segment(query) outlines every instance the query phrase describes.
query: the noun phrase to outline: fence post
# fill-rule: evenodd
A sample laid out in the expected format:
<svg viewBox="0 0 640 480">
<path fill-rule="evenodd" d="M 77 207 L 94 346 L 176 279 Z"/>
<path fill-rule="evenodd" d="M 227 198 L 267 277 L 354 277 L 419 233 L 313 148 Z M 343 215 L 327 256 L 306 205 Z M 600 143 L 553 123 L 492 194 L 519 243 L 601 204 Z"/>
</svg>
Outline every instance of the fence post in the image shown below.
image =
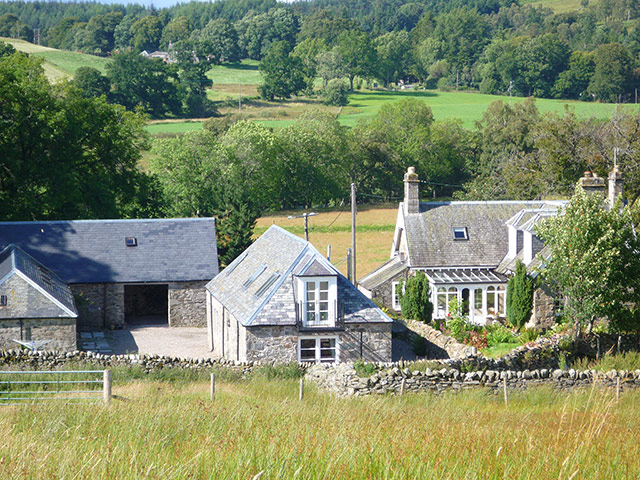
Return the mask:
<svg viewBox="0 0 640 480">
<path fill-rule="evenodd" d="M 300 377 L 299 395 L 299 401 L 303 401 L 304 395 L 304 377 L 302 377 L 301 379 Z"/>
<path fill-rule="evenodd" d="M 108 370 L 104 370 L 103 377 L 103 395 L 104 403 L 109 404 L 111 399 L 112 393 L 112 374 L 111 370 L 106 369 Z"/>
<path fill-rule="evenodd" d="M 215 374 L 213 373 L 211 373 L 210 386 L 210 398 L 212 402 L 215 398 Z"/>
<path fill-rule="evenodd" d="M 405 391 L 406 378 L 404 377 L 403 376 L 401 383 L 400 396 L 404 395 Z"/>
<path fill-rule="evenodd" d="M 505 405 L 508 405 L 508 400 L 507 383 L 506 378 L 507 377 L 503 378 L 503 385 L 504 397 Z"/>
<path fill-rule="evenodd" d="M 620 378 L 618 375 L 616 386 L 616 397 L 618 404 L 620 400 Z"/>
</svg>

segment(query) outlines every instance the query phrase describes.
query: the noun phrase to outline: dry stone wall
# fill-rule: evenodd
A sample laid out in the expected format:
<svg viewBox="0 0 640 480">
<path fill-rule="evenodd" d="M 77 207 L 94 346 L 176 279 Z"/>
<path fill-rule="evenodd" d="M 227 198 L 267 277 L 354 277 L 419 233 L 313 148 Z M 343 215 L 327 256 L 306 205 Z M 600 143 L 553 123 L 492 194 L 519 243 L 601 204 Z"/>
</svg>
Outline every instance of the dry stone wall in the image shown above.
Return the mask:
<svg viewBox="0 0 640 480">
<path fill-rule="evenodd" d="M 325 390 L 339 396 L 357 396 L 377 394 L 398 394 L 402 392 L 428 392 L 437 393 L 481 387 L 496 390 L 502 389 L 505 381 L 508 389 L 525 389 L 536 386 L 547 385 L 560 389 L 568 389 L 589 387 L 594 384 L 607 387 L 616 387 L 620 385 L 621 390 L 640 387 L 640 370 L 630 371 L 613 371 L 606 372 L 547 369 L 516 371 L 508 370 L 504 371 L 490 370 L 464 373 L 454 368 L 443 368 L 439 370 L 426 369 L 425 371 L 412 370 L 410 365 L 405 368 L 395 367 L 384 369 L 368 377 L 359 377 L 351 364 L 328 365 L 321 364 L 310 367 L 306 373 L 306 378 Z"/>
<path fill-rule="evenodd" d="M 170 283 L 168 291 L 169 311 L 169 322 L 170 326 L 184 326 L 205 327 L 207 324 L 206 311 L 206 293 L 205 286 L 207 282 L 203 281 L 195 281 L 193 282 L 188 282 Z"/>
<path fill-rule="evenodd" d="M 427 358 L 432 358 L 437 359 L 448 358 L 459 359 L 478 355 L 477 348 L 459 343 L 455 338 L 448 336 L 428 325 L 424 323 L 413 320 L 407 320 L 406 324 L 409 334 L 409 340 L 416 335 L 423 337 L 428 342 L 427 347 Z"/>
</svg>

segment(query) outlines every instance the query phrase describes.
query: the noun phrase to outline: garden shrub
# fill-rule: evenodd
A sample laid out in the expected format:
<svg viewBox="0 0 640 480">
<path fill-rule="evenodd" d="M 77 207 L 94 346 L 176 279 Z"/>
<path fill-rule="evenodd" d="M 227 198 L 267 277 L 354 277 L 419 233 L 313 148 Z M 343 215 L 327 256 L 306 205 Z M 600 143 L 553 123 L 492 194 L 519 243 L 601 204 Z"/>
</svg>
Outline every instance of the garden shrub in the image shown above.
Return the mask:
<svg viewBox="0 0 640 480">
<path fill-rule="evenodd" d="M 518 259 L 515 270 L 515 275 L 509 279 L 507 287 L 506 308 L 507 318 L 510 324 L 518 328 L 522 328 L 529 319 L 531 315 L 534 289 L 533 280 L 528 276 L 525 265 Z"/>
<path fill-rule="evenodd" d="M 433 306 L 430 299 L 429 281 L 423 272 L 417 272 L 415 276 L 409 278 L 406 283 L 400 282 L 397 286 L 397 292 L 400 299 L 401 309 L 405 317 L 424 322 L 430 321 L 433 313 Z"/>
<path fill-rule="evenodd" d="M 535 340 L 540 336 L 540 331 L 534 328 L 530 328 L 532 329 L 526 329 L 522 331 L 519 340 L 522 345 L 526 344 Z"/>
<path fill-rule="evenodd" d="M 357 375 L 364 378 L 369 377 L 376 373 L 378 369 L 374 364 L 367 363 L 360 359 L 360 360 L 356 361 L 353 365 Z"/>
<path fill-rule="evenodd" d="M 516 337 L 510 329 L 501 324 L 497 323 L 496 324 L 490 325 L 486 327 L 487 335 L 488 346 L 490 347 L 498 344 L 505 343 L 511 343 L 516 341 Z"/>
</svg>

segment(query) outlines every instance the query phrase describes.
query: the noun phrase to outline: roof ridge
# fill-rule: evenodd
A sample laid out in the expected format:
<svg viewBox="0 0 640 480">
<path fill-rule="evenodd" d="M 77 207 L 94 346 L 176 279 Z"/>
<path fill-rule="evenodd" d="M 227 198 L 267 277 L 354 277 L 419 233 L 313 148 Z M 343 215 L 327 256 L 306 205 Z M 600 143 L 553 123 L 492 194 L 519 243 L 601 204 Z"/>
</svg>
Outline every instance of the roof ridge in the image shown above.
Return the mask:
<svg viewBox="0 0 640 480">
<path fill-rule="evenodd" d="M 31 225 L 42 224 L 46 225 L 76 223 L 131 223 L 154 222 L 183 221 L 187 222 L 196 221 L 216 221 L 216 217 L 177 217 L 175 218 L 156 218 L 134 219 L 87 219 L 65 220 L 47 220 L 25 221 L 10 221 L 0 222 L 0 225 Z"/>
</svg>

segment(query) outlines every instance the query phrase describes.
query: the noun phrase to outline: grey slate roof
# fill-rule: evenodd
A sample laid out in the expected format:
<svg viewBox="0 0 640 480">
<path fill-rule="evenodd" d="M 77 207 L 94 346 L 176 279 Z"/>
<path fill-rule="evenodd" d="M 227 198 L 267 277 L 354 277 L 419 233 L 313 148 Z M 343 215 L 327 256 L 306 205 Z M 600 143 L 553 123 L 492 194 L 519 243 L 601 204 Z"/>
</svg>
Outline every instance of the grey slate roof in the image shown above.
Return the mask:
<svg viewBox="0 0 640 480">
<path fill-rule="evenodd" d="M 376 269 L 359 280 L 359 286 L 369 291 L 371 291 L 388 280 L 389 279 L 393 278 L 408 268 L 407 262 L 402 260 L 399 255 L 396 255 Z"/>
<path fill-rule="evenodd" d="M 344 303 L 345 322 L 358 323 L 384 323 L 392 321 L 338 272 L 311 244 L 275 225 L 270 228 L 224 270 L 207 284 L 208 291 L 228 309 L 240 323 L 246 326 L 279 325 L 295 325 L 296 321 L 295 311 L 294 276 L 309 273 L 320 276 L 335 275 L 338 280 L 338 299 Z M 259 272 L 258 276 L 251 283 L 247 282 Z"/>
<path fill-rule="evenodd" d="M 442 202 L 421 204 L 421 213 L 405 215 L 405 226 L 411 267 L 480 266 L 495 267 L 502 261 L 508 250 L 508 233 L 506 222 L 522 209 L 556 208 L 565 202 L 525 201 L 487 201 L 485 202 Z M 453 227 L 466 227 L 468 232 L 468 240 L 453 240 Z"/>
<path fill-rule="evenodd" d="M 77 317 L 77 311 L 72 293 L 69 286 L 54 273 L 18 247 L 14 245 L 9 245 L 0 252 L 0 283 L 3 283 L 4 279 L 13 273 L 20 272 L 34 285 L 40 289 L 52 300 L 59 303 L 66 312 L 68 316 Z M 34 318 L 50 316 L 50 308 L 46 308 L 46 312 L 39 312 L 33 309 L 30 313 L 30 317 Z"/>
<path fill-rule="evenodd" d="M 68 283 L 157 282 L 211 280 L 218 272 L 215 218 L 191 218 L 184 219 L 106 220 L 55 221 L 43 222 L 0 222 L 0 249 L 9 244 L 15 244 L 53 271 Z M 124 240 L 129 236 L 137 239 L 137 247 L 127 247 Z"/>
</svg>

